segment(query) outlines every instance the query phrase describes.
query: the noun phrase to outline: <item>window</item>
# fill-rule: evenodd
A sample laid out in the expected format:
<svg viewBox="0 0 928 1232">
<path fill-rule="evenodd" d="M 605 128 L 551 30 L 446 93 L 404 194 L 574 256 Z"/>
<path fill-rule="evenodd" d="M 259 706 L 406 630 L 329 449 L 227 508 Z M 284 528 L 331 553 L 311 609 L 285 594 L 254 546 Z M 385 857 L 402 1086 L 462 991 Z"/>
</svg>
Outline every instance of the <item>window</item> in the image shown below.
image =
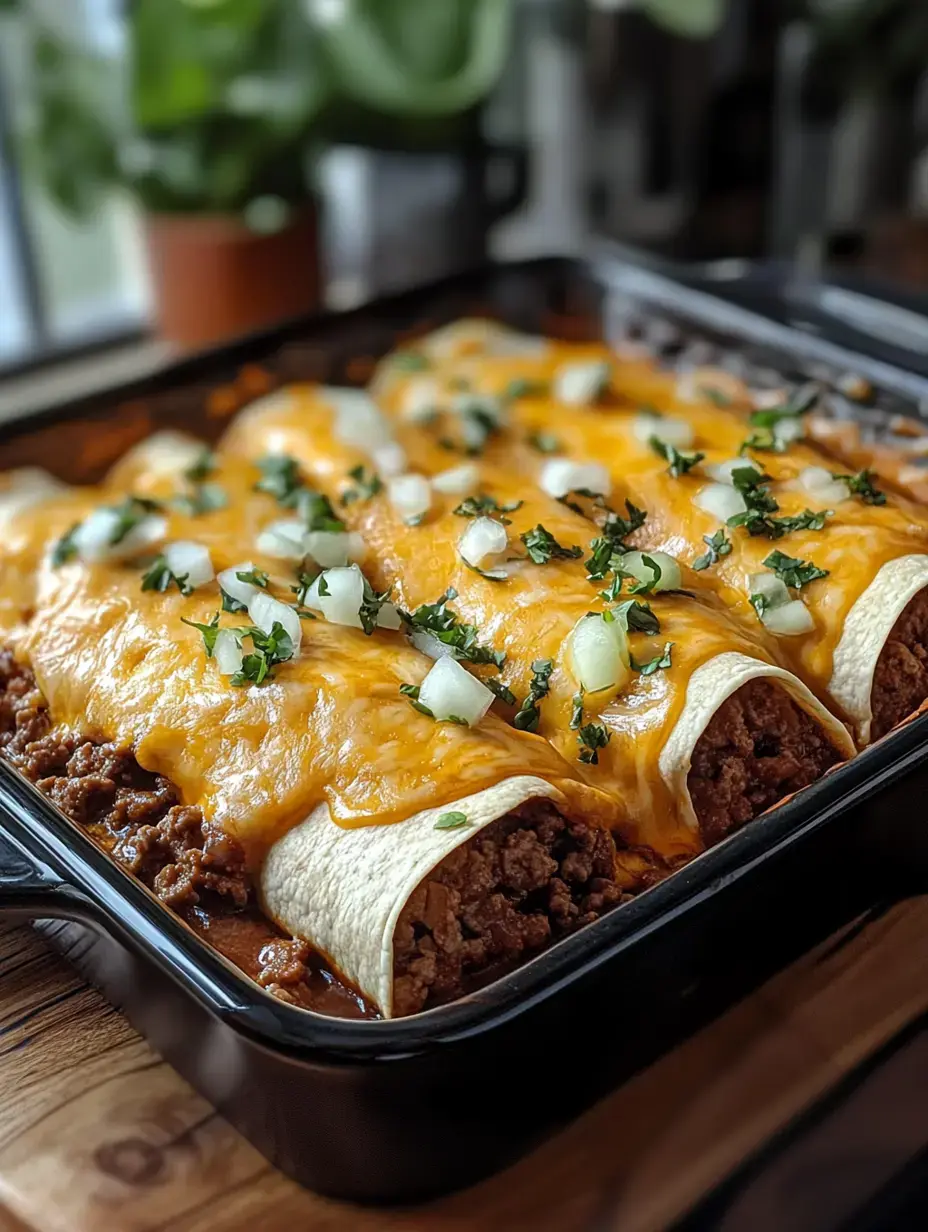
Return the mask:
<svg viewBox="0 0 928 1232">
<path fill-rule="evenodd" d="M 16 16 L 0 17 L 0 371 L 44 361 L 89 346 L 124 338 L 146 328 L 149 296 L 141 227 L 132 202 L 115 191 L 88 221 L 76 221 L 61 210 L 21 165 L 15 135 L 19 109 L 28 106 L 28 81 L 24 73 L 24 32 Z M 56 23 L 60 31 L 113 55 L 119 54 L 121 36 L 117 0 L 36 0 L 32 0 L 48 23 Z"/>
</svg>

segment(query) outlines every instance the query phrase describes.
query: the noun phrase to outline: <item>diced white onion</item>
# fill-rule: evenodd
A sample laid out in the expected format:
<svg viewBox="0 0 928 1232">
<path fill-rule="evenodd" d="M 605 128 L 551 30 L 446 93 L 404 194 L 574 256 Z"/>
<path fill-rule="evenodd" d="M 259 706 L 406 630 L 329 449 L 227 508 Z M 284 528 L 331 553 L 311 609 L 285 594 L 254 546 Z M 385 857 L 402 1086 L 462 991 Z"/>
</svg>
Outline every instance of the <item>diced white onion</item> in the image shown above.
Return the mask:
<svg viewBox="0 0 928 1232">
<path fill-rule="evenodd" d="M 68 491 L 68 488 L 48 472 L 39 467 L 23 467 L 12 470 L 2 477 L 7 482 L 0 493 L 0 525 L 4 525 L 16 515 L 43 502 L 54 498 Z"/>
<path fill-rule="evenodd" d="M 271 633 L 275 623 L 279 623 L 291 637 L 295 651 L 299 647 L 302 636 L 302 623 L 294 607 L 279 601 L 260 589 L 248 602 L 248 613 L 255 625 L 267 634 Z"/>
<path fill-rule="evenodd" d="M 643 443 L 648 443 L 653 436 L 664 443 L 680 449 L 686 449 L 694 443 L 695 433 L 691 424 L 684 420 L 642 412 L 634 417 L 633 424 L 633 432 L 636 438 Z"/>
<path fill-rule="evenodd" d="M 452 654 L 452 647 L 441 641 L 429 631 L 422 628 L 414 627 L 410 630 L 409 639 L 415 648 L 434 661 Z"/>
<path fill-rule="evenodd" d="M 410 379 L 403 393 L 400 409 L 403 418 L 414 423 L 426 423 L 435 415 L 440 405 L 441 397 L 438 383 L 434 378 L 426 376 L 418 376 Z"/>
<path fill-rule="evenodd" d="M 766 611 L 763 618 L 763 622 L 770 631 L 781 636 L 796 636 L 805 634 L 812 631 L 814 627 L 814 621 L 809 610 L 801 600 L 796 599 Z"/>
<path fill-rule="evenodd" d="M 81 559 L 89 563 L 95 563 L 127 559 L 162 541 L 167 533 L 167 520 L 154 514 L 143 518 L 116 544 L 111 542 L 121 523 L 121 516 L 110 508 L 100 508 L 92 512 L 75 531 L 72 540 Z"/>
<path fill-rule="evenodd" d="M 177 578 L 186 577 L 186 584 L 195 589 L 212 581 L 216 577 L 208 549 L 202 544 L 191 541 L 176 541 L 165 546 L 163 554 L 168 568 Z"/>
<path fill-rule="evenodd" d="M 275 522 L 264 528 L 257 537 L 255 545 L 260 553 L 282 560 L 299 561 L 304 558 L 308 550 L 305 543 L 307 536 L 305 525 L 300 519 L 287 519 Z"/>
<path fill-rule="evenodd" d="M 310 556 L 319 565 L 324 568 L 344 566 L 351 561 L 362 560 L 366 553 L 364 541 L 357 532 L 341 532 L 314 531 L 303 533 L 304 554 Z"/>
<path fill-rule="evenodd" d="M 756 471 L 758 475 L 763 474 L 762 469 L 756 462 L 749 458 L 733 458 L 720 463 L 712 463 L 704 464 L 703 471 L 719 483 L 733 485 L 733 473 L 737 470 L 748 468 Z"/>
<path fill-rule="evenodd" d="M 489 517 L 478 517 L 471 522 L 459 542 L 459 550 L 462 557 L 467 563 L 476 568 L 481 568 L 485 561 L 500 554 L 506 550 L 508 543 L 508 537 L 505 525 Z"/>
<path fill-rule="evenodd" d="M 611 488 L 611 480 L 607 468 L 599 463 L 578 463 L 565 458 L 551 458 L 543 465 L 539 480 L 540 486 L 550 496 L 560 499 L 572 491 L 586 490 L 605 496 L 609 495 Z"/>
<path fill-rule="evenodd" d="M 338 567 L 326 570 L 314 581 L 306 597 L 305 607 L 322 613 L 328 622 L 358 628 L 362 627 L 359 613 L 364 597 L 364 577 L 359 567 L 355 564 L 345 567 Z M 319 595 L 320 582 L 324 579 L 328 594 Z"/>
<path fill-rule="evenodd" d="M 232 675 L 242 669 L 244 655 L 235 635 L 228 629 L 223 629 L 218 633 L 215 643 L 212 656 L 216 663 L 220 673 L 224 675 Z"/>
<path fill-rule="evenodd" d="M 472 492 L 479 483 L 480 474 L 478 466 L 473 463 L 465 463 L 460 466 L 441 472 L 432 478 L 432 485 L 434 489 L 444 494 L 455 495 L 465 495 Z"/>
<path fill-rule="evenodd" d="M 196 465 L 208 448 L 204 442 L 184 433 L 171 430 L 163 430 L 150 436 L 131 449 L 122 459 L 123 464 L 128 461 L 141 467 L 152 477 L 179 475 Z"/>
<path fill-rule="evenodd" d="M 751 574 L 748 580 L 748 590 L 750 595 L 762 595 L 770 608 L 782 606 L 792 601 L 789 590 L 783 581 L 774 574 L 769 572 Z"/>
<path fill-rule="evenodd" d="M 679 564 L 671 555 L 660 551 L 652 552 L 629 551 L 621 557 L 621 568 L 630 573 L 639 581 L 649 583 L 653 581 L 654 572 L 645 562 L 644 557 L 654 561 L 661 571 L 660 579 L 653 587 L 654 593 L 671 590 L 680 590 L 682 583 L 682 576 Z"/>
<path fill-rule="evenodd" d="M 217 580 L 222 590 L 234 600 L 247 606 L 253 596 L 260 589 L 250 582 L 243 581 L 237 577 L 237 573 L 252 573 L 256 566 L 251 562 L 243 562 L 220 572 L 217 576 Z"/>
<path fill-rule="evenodd" d="M 611 367 L 606 361 L 592 361 L 588 362 L 566 364 L 560 367 L 554 378 L 553 391 L 555 399 L 569 405 L 587 405 L 595 401 L 604 391 L 609 383 L 611 375 Z"/>
<path fill-rule="evenodd" d="M 494 700 L 494 694 L 452 657 L 443 657 L 436 662 L 420 686 L 419 701 L 431 711 L 436 720 L 461 719 L 473 726 L 484 716 Z"/>
<path fill-rule="evenodd" d="M 808 495 L 816 502 L 828 506 L 840 503 L 848 499 L 850 495 L 848 485 L 842 481 L 833 479 L 831 474 L 826 468 L 818 466 L 803 468 L 798 477 L 799 484 Z"/>
<path fill-rule="evenodd" d="M 776 441 L 782 445 L 787 446 L 804 437 L 805 433 L 805 428 L 801 417 L 797 415 L 780 419 L 773 426 L 772 432 Z"/>
<path fill-rule="evenodd" d="M 403 474 L 408 465 L 405 451 L 397 441 L 392 441 L 379 446 L 373 450 L 372 457 L 376 470 L 383 476 L 387 478 Z"/>
<path fill-rule="evenodd" d="M 456 395 L 451 404 L 451 410 L 463 418 L 465 427 L 468 419 L 478 415 L 482 419 L 488 420 L 495 425 L 500 426 L 507 420 L 506 411 L 501 399 L 488 394 L 483 394 L 465 391 Z"/>
<path fill-rule="evenodd" d="M 379 447 L 391 443 L 392 435 L 389 423 L 369 396 L 362 391 L 345 387 L 324 387 L 321 394 L 335 409 L 335 434 L 342 443 L 358 448 L 370 454 Z"/>
<path fill-rule="evenodd" d="M 585 691 L 592 692 L 617 686 L 624 682 L 628 674 L 628 656 L 626 631 L 618 621 L 607 622 L 602 615 L 582 617 L 571 633 L 569 641 L 569 669 L 577 682 Z"/>
<path fill-rule="evenodd" d="M 384 602 L 380 608 L 377 616 L 376 623 L 377 627 L 395 631 L 401 628 L 403 623 L 398 610 L 392 602 Z"/>
<path fill-rule="evenodd" d="M 387 493 L 389 501 L 405 521 L 411 521 L 420 518 L 430 510 L 432 502 L 431 486 L 428 479 L 418 474 L 408 473 L 387 480 Z"/>
<path fill-rule="evenodd" d="M 721 522 L 726 523 L 732 517 L 745 512 L 747 507 L 742 495 L 738 490 L 724 483 L 714 483 L 700 490 L 693 500 L 695 505 Z"/>
</svg>

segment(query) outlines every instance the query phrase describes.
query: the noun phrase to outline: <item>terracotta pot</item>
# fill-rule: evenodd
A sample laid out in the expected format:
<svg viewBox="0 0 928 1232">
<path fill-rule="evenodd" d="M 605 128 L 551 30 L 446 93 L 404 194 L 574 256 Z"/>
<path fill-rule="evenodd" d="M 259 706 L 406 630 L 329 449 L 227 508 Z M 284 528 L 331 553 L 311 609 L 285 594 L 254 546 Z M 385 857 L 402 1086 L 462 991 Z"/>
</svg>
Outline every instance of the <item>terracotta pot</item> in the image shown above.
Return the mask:
<svg viewBox="0 0 928 1232">
<path fill-rule="evenodd" d="M 251 232 L 233 217 L 219 216 L 150 215 L 147 220 L 148 243 L 160 336 L 186 349 L 194 349 L 255 330 L 317 307 L 320 297 L 317 218 L 314 207 L 307 208 L 289 227 L 268 236 Z"/>
</svg>

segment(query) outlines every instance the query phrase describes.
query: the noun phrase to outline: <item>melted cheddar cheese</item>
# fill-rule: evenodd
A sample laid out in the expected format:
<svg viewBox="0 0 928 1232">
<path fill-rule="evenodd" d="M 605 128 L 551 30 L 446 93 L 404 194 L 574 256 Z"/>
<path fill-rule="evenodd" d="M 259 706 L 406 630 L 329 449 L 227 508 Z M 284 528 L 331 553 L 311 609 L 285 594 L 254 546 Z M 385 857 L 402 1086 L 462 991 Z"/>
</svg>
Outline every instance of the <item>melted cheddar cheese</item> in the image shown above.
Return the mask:
<svg viewBox="0 0 928 1232">
<path fill-rule="evenodd" d="M 141 591 L 141 564 L 52 564 L 51 548 L 67 527 L 118 492 L 82 491 L 21 516 L 14 525 L 12 558 L 3 553 L 4 589 L 9 572 L 35 567 L 8 632 L 16 651 L 31 663 L 55 721 L 85 736 L 132 748 L 139 764 L 174 781 L 185 802 L 198 804 L 242 842 L 255 864 L 278 836 L 326 801 L 336 822 L 348 826 L 399 821 L 421 809 L 455 800 L 516 774 L 535 774 L 562 789 L 574 813 L 614 822 L 616 806 L 588 786 L 541 738 L 517 731 L 492 714 L 473 729 L 435 721 L 414 711 L 398 691 L 401 683 L 419 684 L 431 665 L 398 634 L 379 630 L 369 637 L 359 630 L 307 619 L 299 655 L 278 667 L 273 679 L 259 687 L 234 687 L 206 655 L 201 634 L 181 619 L 208 624 L 220 603 L 215 581 L 185 597 L 177 591 Z M 230 497 L 227 509 L 198 517 L 170 513 L 168 540 L 194 540 L 208 547 L 216 572 L 247 559 L 271 574 L 271 592 L 291 602 L 289 570 L 254 550 L 257 530 L 276 515 L 270 498 L 254 492 L 255 470 L 230 460 L 214 476 Z M 224 627 L 251 623 L 245 614 L 222 616 Z"/>
<path fill-rule="evenodd" d="M 541 354 L 494 355 L 470 338 L 460 348 L 446 347 L 446 355 L 428 369 L 428 378 L 437 385 L 437 404 L 445 408 L 463 381 L 476 394 L 499 396 L 519 382 L 536 387 L 508 400 L 507 427 L 489 438 L 484 455 L 487 466 L 507 464 L 537 479 L 545 460 L 526 443 L 543 431 L 556 440 L 558 456 L 605 464 L 612 481 L 610 504 L 620 510 L 626 499 L 648 512 L 647 522 L 630 540 L 636 548 L 667 552 L 689 567 L 706 552 L 706 538 L 724 528 L 733 550 L 695 578 L 700 591 L 713 591 L 746 630 L 763 639 L 767 636 L 750 603 L 750 576 L 765 572 L 764 561 L 774 550 L 813 563 L 830 575 L 803 588 L 799 596 L 813 617 L 814 627 L 809 634 L 776 638 L 777 656 L 833 708 L 828 691 L 834 655 L 847 615 L 884 563 L 913 553 L 928 552 L 928 523 L 923 510 L 902 496 L 889 496 L 884 505 L 868 504 L 851 496 L 830 507 L 818 502 L 801 487 L 798 476 L 808 467 L 843 468 L 813 446 L 799 440 L 783 452 L 747 451 L 768 476 L 766 485 L 778 504 L 777 518 L 831 509 L 823 530 L 795 530 L 776 540 L 730 528 L 695 504 L 695 497 L 713 481 L 705 468 L 736 458 L 751 430 L 742 414 L 752 406 L 748 389 L 731 375 L 708 370 L 682 376 L 659 369 L 653 360 L 635 354 L 621 357 L 602 344 L 549 343 Z M 705 454 L 704 460 L 679 478 L 670 476 L 666 460 L 634 433 L 635 421 L 643 409 L 684 421 L 693 428 L 693 441 L 684 452 Z M 608 365 L 609 386 L 588 405 L 567 405 L 551 396 L 558 374 L 569 364 L 598 362 Z M 410 381 L 416 380 L 386 360 L 375 384 L 387 412 L 399 418 Z M 442 432 L 447 416 L 439 416 L 435 430 Z"/>
<path fill-rule="evenodd" d="M 534 477 L 517 467 L 504 467 L 506 444 L 494 448 L 499 466 L 479 459 L 479 493 L 491 496 L 505 512 L 512 557 L 526 557 L 520 536 L 541 523 L 564 548 L 581 548 L 579 558 L 538 564 L 521 558 L 504 584 L 483 578 L 463 563 L 458 546 L 470 520 L 453 512 L 463 498 L 434 491 L 432 508 L 420 524 L 408 526 L 383 491 L 366 500 L 341 505 L 339 498 L 353 483 L 349 472 L 370 460 L 362 450 L 340 442 L 330 396 L 320 387 L 296 386 L 244 413 L 224 437 L 223 451 L 253 459 L 282 454 L 297 460 L 310 485 L 329 496 L 348 525 L 362 535 L 369 552 L 364 568 L 376 589 L 390 589 L 399 607 L 409 612 L 436 601 L 449 586 L 458 592 L 449 605 L 461 620 L 477 628 L 480 641 L 507 655 L 500 679 L 520 698 L 527 695 L 535 661 L 548 658 L 554 664 L 549 693 L 540 704 L 539 732 L 593 784 L 609 792 L 626 813 L 621 829 L 626 840 L 673 857 L 699 850 L 700 840 L 658 770 L 659 753 L 683 708 L 688 680 L 698 667 L 726 651 L 737 651 L 768 663 L 778 663 L 776 644 L 763 630 L 745 627 L 727 611 L 720 597 L 700 586 L 699 575 L 687 571 L 683 586 L 690 593 L 656 594 L 645 597 L 661 624 L 658 635 L 630 634 L 633 661 L 645 665 L 671 644 L 672 669 L 633 674 L 620 687 L 589 694 L 583 700 L 584 722 L 602 723 L 611 736 L 596 765 L 579 765 L 577 732 L 571 723 L 579 685 L 570 670 L 568 644 L 572 628 L 590 612 L 603 612 L 616 605 L 599 596 L 606 582 L 589 580 L 584 562 L 599 529 L 587 519 L 541 491 Z M 448 467 L 449 456 L 429 432 L 395 423 L 396 436 L 413 468 L 431 476 Z"/>
</svg>

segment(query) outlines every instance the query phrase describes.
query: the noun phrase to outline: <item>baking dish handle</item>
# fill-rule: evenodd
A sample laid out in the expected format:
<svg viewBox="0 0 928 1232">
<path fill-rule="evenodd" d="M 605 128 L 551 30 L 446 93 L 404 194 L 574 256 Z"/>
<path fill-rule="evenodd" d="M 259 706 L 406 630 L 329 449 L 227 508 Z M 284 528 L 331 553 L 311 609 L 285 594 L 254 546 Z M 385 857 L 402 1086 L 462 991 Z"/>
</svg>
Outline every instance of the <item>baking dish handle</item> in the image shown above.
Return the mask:
<svg viewBox="0 0 928 1232">
<path fill-rule="evenodd" d="M 89 900 L 55 873 L 51 868 L 28 851 L 3 828 L 4 818 L 0 811 L 0 921 L 51 918 L 85 919 L 92 914 Z"/>
</svg>

